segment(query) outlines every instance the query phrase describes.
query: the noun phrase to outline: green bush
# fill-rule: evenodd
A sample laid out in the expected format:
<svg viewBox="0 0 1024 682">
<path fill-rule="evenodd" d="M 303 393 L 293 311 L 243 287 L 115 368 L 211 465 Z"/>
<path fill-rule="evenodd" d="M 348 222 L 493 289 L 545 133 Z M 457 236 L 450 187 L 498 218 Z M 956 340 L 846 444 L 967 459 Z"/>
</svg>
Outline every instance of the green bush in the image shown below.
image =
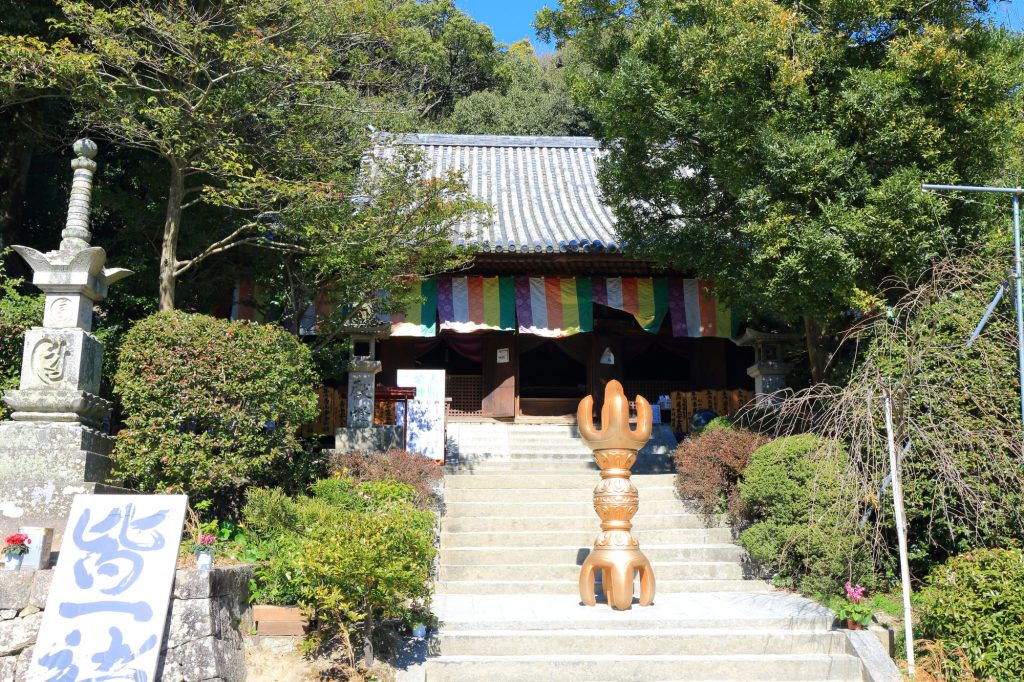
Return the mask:
<svg viewBox="0 0 1024 682">
<path fill-rule="evenodd" d="M 340 635 L 359 640 L 369 638 L 383 620 L 408 623 L 418 616 L 417 606 L 430 597 L 430 571 L 436 551 L 434 545 L 434 514 L 413 504 L 416 492 L 411 486 L 392 481 L 358 483 L 347 476 L 317 481 L 311 488 L 313 497 L 288 498 L 279 491 L 253 488 L 248 491 L 244 514 L 246 526 L 262 537 L 268 560 L 257 568 L 252 594 L 255 602 L 301 605 L 315 623 L 309 642 L 314 646 L 328 644 Z"/>
<path fill-rule="evenodd" d="M 434 505 L 438 499 L 434 488 L 442 477 L 441 469 L 434 461 L 417 453 L 412 453 L 404 450 L 392 449 L 386 453 L 344 452 L 336 452 L 331 455 L 328 462 L 328 469 L 332 475 L 351 477 L 361 482 L 378 481 L 397 481 L 412 486 L 416 492 L 416 503 L 425 507 Z"/>
<path fill-rule="evenodd" d="M 149 492 L 188 492 L 192 504 L 205 513 L 228 519 L 235 514 L 248 485 L 301 485 L 309 464 L 297 429 L 316 416 L 315 376 L 308 349 L 279 327 L 223 320 L 174 311 L 153 315 L 135 324 L 124 338 L 119 355 L 115 390 L 126 416 L 124 427 L 118 434 L 113 455 L 117 474 L 126 486 Z"/>
<path fill-rule="evenodd" d="M 741 495 L 753 524 L 740 534 L 740 543 L 758 564 L 778 571 L 775 579 L 784 584 L 791 584 L 806 593 L 822 596 L 835 594 L 847 579 L 866 585 L 874 585 L 870 555 L 855 527 L 856 509 L 842 494 L 842 485 L 846 470 L 845 453 L 837 447 L 831 447 L 811 433 L 773 440 L 755 451 L 739 485 Z"/>
<path fill-rule="evenodd" d="M 952 558 L 929 574 L 926 586 L 919 595 L 919 626 L 916 634 L 923 638 L 939 641 L 946 650 L 959 649 L 965 654 L 977 678 L 1009 682 L 1024 679 L 1024 553 L 1019 549 L 981 549 Z"/>
<path fill-rule="evenodd" d="M 44 296 L 38 293 L 34 294 L 23 293 L 24 284 L 22 280 L 8 277 L 0 266 L 0 394 L 5 390 L 18 388 L 19 384 L 24 341 L 24 332 L 32 326 L 41 324 L 44 310 Z M 10 411 L 5 404 L 0 403 L 0 419 L 6 419 Z M 0 257 L 5 257 L 10 251 L 2 251 Z"/>
</svg>

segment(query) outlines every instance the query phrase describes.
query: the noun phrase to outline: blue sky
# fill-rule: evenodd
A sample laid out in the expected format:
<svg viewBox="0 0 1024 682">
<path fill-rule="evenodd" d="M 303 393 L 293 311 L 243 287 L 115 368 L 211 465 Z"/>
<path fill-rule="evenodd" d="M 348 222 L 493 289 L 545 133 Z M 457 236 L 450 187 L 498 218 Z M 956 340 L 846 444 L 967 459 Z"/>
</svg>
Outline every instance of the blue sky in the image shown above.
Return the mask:
<svg viewBox="0 0 1024 682">
<path fill-rule="evenodd" d="M 494 32 L 498 41 L 510 43 L 526 37 L 530 38 L 538 51 L 548 51 L 554 48 L 540 44 L 531 25 L 538 10 L 546 5 L 553 7 L 557 6 L 557 0 L 456 0 L 456 5 L 475 19 L 490 26 Z M 993 14 L 997 20 L 1019 30 L 1024 28 L 1024 0 L 1010 0 L 1010 2 L 994 2 Z"/>
<path fill-rule="evenodd" d="M 532 26 L 536 13 L 544 6 L 557 7 L 557 0 L 454 0 L 457 6 L 478 21 L 491 27 L 498 42 L 511 43 L 526 37 L 531 40 L 538 52 L 552 50 L 553 46 L 546 46 L 540 43 Z M 1017 0 L 1023 4 L 1024 0 Z"/>
</svg>

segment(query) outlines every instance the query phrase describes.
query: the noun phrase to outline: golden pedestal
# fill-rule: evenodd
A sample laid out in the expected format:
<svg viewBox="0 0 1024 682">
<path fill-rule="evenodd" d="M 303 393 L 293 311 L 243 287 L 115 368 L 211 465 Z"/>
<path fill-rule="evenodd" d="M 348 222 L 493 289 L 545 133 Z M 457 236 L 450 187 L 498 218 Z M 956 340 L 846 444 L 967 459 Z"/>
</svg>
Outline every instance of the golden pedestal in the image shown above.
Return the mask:
<svg viewBox="0 0 1024 682">
<path fill-rule="evenodd" d="M 629 428 L 629 405 L 620 383 L 614 380 L 607 383 L 601 421 L 602 429 L 595 429 L 592 418 L 593 398 L 589 395 L 580 402 L 577 415 L 579 429 L 583 440 L 593 451 L 595 460 L 601 469 L 601 479 L 594 491 L 594 508 L 601 520 L 601 531 L 595 541 L 594 547 L 582 567 L 579 582 L 581 601 L 587 605 L 595 605 L 595 581 L 597 571 L 601 571 L 603 588 L 607 602 L 615 609 L 624 610 L 632 607 L 634 573 L 638 571 L 640 579 L 640 606 L 652 604 L 655 591 L 655 578 L 650 562 L 640 550 L 638 541 L 631 535 L 631 519 L 639 509 L 639 495 L 630 478 L 637 454 L 651 436 L 652 418 L 649 402 L 637 395 L 637 422 L 635 431 Z"/>
</svg>

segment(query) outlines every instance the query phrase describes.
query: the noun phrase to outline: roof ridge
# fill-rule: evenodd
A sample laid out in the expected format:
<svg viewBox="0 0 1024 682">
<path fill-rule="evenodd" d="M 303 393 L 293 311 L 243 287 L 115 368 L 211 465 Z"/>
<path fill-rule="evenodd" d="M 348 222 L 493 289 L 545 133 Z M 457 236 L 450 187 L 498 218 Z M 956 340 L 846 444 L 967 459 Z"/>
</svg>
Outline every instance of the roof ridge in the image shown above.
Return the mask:
<svg viewBox="0 0 1024 682">
<path fill-rule="evenodd" d="M 499 147 L 577 148 L 600 148 L 599 142 L 592 137 L 580 136 L 527 136 L 418 133 L 394 134 L 382 133 L 380 143 L 390 142 L 397 144 L 431 146 Z"/>
</svg>

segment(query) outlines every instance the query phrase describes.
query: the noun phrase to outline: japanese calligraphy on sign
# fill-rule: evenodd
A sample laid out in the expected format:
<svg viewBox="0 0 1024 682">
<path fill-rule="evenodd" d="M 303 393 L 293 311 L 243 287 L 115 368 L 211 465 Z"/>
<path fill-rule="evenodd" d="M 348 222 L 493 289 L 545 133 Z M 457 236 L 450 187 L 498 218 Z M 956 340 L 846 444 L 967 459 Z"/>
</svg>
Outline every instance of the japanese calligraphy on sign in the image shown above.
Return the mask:
<svg viewBox="0 0 1024 682">
<path fill-rule="evenodd" d="M 99 682 L 116 681 L 149 682 L 154 681 L 168 609 L 187 498 L 183 495 L 77 495 L 73 503 L 28 676 L 30 682 Z"/>
</svg>

